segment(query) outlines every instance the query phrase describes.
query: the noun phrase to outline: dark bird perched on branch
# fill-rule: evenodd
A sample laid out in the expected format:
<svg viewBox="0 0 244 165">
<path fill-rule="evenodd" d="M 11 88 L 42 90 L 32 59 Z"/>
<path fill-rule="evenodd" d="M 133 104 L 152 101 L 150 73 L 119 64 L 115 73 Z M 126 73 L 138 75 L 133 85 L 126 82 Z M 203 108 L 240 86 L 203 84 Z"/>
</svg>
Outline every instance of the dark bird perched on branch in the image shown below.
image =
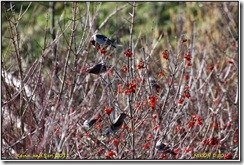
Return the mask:
<svg viewBox="0 0 244 165">
<path fill-rule="evenodd" d="M 98 64 L 88 69 L 87 72 L 93 74 L 98 74 L 103 73 L 107 71 L 107 66 L 105 64 L 101 63 L 99 64 Z"/>
<path fill-rule="evenodd" d="M 95 50 L 99 50 L 101 48 L 106 48 L 110 45 L 115 48 L 116 48 L 116 47 L 109 38 L 102 34 L 94 34 L 92 37 L 92 39 L 90 41 L 92 45 L 97 49 Z"/>
<path fill-rule="evenodd" d="M 125 117 L 126 119 L 127 114 L 123 113 L 121 113 L 113 122 L 108 128 L 106 131 L 105 135 L 108 136 L 112 131 L 113 133 L 118 131 L 120 129 L 124 122 Z"/>
<path fill-rule="evenodd" d="M 174 151 L 170 149 L 169 145 L 167 145 L 167 144 L 162 142 L 162 140 L 158 140 L 160 141 L 157 141 L 156 145 L 156 149 L 160 152 L 169 153 L 173 155 L 177 155 Z"/>
<path fill-rule="evenodd" d="M 155 79 L 151 78 L 150 79 L 150 83 L 153 90 L 154 91 L 158 93 L 160 90 L 161 89 L 160 85 L 157 84 Z"/>
<path fill-rule="evenodd" d="M 85 127 L 90 128 L 97 122 L 98 119 L 99 121 L 100 117 L 98 114 L 97 116 L 96 116 L 93 118 L 86 120 L 85 121 L 83 124 Z"/>
</svg>

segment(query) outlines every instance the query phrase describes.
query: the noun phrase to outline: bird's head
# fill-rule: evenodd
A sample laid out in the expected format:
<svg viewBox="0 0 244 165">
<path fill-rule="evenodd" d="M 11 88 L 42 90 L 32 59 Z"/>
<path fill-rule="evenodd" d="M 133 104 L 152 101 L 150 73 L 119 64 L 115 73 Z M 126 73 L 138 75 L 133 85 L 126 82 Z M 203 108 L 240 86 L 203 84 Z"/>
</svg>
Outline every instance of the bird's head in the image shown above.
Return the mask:
<svg viewBox="0 0 244 165">
<path fill-rule="evenodd" d="M 91 36 L 90 39 L 90 45 L 91 43 L 94 47 L 95 46 L 95 34 Z"/>
<path fill-rule="evenodd" d="M 90 41 L 90 45 L 91 43 L 94 47 L 95 45 L 95 40 L 92 38 Z"/>
</svg>

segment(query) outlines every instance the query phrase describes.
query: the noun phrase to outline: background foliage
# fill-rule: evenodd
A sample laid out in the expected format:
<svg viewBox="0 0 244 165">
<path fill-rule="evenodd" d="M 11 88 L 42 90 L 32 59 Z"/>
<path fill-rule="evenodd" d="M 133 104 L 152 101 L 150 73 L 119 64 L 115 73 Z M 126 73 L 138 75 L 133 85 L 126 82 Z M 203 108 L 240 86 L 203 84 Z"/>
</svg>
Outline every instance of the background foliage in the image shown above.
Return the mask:
<svg viewBox="0 0 244 165">
<path fill-rule="evenodd" d="M 194 153 L 213 153 L 224 154 L 219 159 L 239 159 L 238 136 L 239 123 L 238 96 L 238 72 L 239 6 L 238 2 L 92 2 L 55 2 L 53 8 L 50 2 L 2 2 L 2 45 L 1 49 L 2 89 L 2 159 L 21 159 L 20 154 L 30 155 L 43 153 L 48 154 L 68 154 L 70 159 L 195 159 Z M 127 128 L 105 140 L 101 140 L 104 129 L 117 114 L 121 110 L 128 113 L 130 117 L 126 119 Z M 110 50 L 103 56 L 89 45 L 90 38 L 96 32 L 104 34 L 112 39 L 117 46 L 115 50 Z M 103 76 L 85 75 L 85 70 L 104 59 L 112 66 L 112 71 Z M 178 152 L 176 157 L 155 151 L 156 141 L 161 138 L 168 143 Z M 86 130 L 82 125 L 84 121 L 98 114 L 102 116 L 101 121 L 90 130 Z M 118 86 L 122 84 L 124 91 L 130 83 L 136 83 L 136 92 L 128 94 L 118 92 Z M 149 79 L 154 78 L 161 88 L 159 93 L 153 91 Z M 132 58 L 125 57 L 124 52 L 130 48 L 134 54 Z M 151 96 L 157 97 L 156 110 L 152 108 Z M 104 110 L 112 106 L 114 110 L 111 116 L 107 115 Z M 190 98 L 186 98 L 184 91 L 185 87 L 189 88 Z M 137 69 L 140 61 L 144 61 L 145 69 Z M 165 58 L 162 54 L 165 50 L 169 51 L 169 58 Z M 188 54 L 192 57 L 188 61 L 184 56 Z M 119 139 L 119 144 L 115 146 L 114 139 Z M 188 101 L 180 103 L 182 98 Z"/>
</svg>

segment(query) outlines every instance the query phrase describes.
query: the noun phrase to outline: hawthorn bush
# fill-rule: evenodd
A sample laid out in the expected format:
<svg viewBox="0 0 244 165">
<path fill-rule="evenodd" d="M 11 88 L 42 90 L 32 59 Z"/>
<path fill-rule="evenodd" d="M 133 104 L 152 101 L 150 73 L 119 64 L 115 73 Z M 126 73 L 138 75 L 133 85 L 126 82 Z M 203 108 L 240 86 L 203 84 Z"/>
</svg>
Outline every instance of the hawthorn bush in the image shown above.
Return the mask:
<svg viewBox="0 0 244 165">
<path fill-rule="evenodd" d="M 131 159 L 145 159 L 149 160 L 162 159 L 239 159 L 239 107 L 238 70 L 239 66 L 238 41 L 239 30 L 238 17 L 238 2 L 184 2 L 180 3 L 166 2 L 149 3 L 129 2 L 84 3 L 79 2 L 67 3 L 44 3 L 2 2 L 2 74 L 1 79 L 2 91 L 1 100 L 2 159 Z M 159 7 L 171 6 L 165 15 L 156 17 L 159 24 L 162 19 L 168 19 L 173 23 L 164 29 L 162 25 L 155 24 L 150 27 L 146 25 L 152 11 L 148 11 L 148 15 L 142 16 L 142 10 L 152 5 L 158 6 L 157 12 L 161 11 Z M 103 33 L 112 39 L 118 48 L 112 48 L 96 50 L 89 43 L 91 37 L 95 32 Z M 119 131 L 108 136 L 104 136 L 105 129 L 122 111 L 128 115 Z M 87 69 L 103 60 L 109 68 L 107 72 L 97 75 L 88 74 Z M 163 140 L 177 155 L 157 151 L 156 144 L 158 140 Z M 86 128 L 83 123 L 92 118 L 98 119 L 90 128 Z M 114 30 L 113 23 L 120 19 L 125 23 Z M 112 4 L 117 4 L 116 9 L 111 11 L 106 7 Z M 35 14 L 45 9 L 50 11 L 45 14 Z M 105 15 L 102 22 L 101 15 Z M 163 20 L 165 26 L 167 21 Z"/>
</svg>

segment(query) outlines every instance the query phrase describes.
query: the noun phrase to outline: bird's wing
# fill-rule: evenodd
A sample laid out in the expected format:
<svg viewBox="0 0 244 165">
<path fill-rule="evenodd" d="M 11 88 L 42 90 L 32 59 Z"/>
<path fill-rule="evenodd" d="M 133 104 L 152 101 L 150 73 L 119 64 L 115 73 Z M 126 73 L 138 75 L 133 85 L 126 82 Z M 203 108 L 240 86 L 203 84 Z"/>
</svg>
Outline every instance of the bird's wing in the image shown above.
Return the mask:
<svg viewBox="0 0 244 165">
<path fill-rule="evenodd" d="M 104 42 L 105 41 L 109 40 L 106 36 L 101 34 L 97 34 L 96 36 L 96 40 L 99 41 L 100 40 Z"/>
<path fill-rule="evenodd" d="M 113 121 L 113 125 L 114 124 L 119 120 L 120 116 L 119 114 Z"/>
</svg>

